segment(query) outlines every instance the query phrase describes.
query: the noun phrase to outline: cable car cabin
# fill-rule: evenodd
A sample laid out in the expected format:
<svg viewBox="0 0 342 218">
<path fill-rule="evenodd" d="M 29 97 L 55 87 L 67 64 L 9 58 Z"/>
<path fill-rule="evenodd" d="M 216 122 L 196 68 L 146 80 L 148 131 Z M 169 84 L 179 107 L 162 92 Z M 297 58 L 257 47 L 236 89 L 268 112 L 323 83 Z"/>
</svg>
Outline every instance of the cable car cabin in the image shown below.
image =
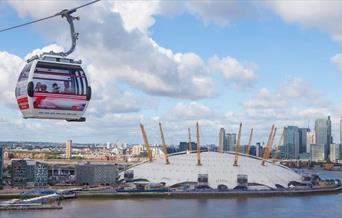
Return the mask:
<svg viewBox="0 0 342 218">
<path fill-rule="evenodd" d="M 83 115 L 91 97 L 91 90 L 86 75 L 81 66 L 81 63 L 63 57 L 48 55 L 43 55 L 42 57 L 31 60 L 26 64 L 20 74 L 16 88 L 15 93 L 18 105 L 22 113 L 24 118 L 53 119 L 61 119 L 69 121 L 85 121 Z"/>
</svg>

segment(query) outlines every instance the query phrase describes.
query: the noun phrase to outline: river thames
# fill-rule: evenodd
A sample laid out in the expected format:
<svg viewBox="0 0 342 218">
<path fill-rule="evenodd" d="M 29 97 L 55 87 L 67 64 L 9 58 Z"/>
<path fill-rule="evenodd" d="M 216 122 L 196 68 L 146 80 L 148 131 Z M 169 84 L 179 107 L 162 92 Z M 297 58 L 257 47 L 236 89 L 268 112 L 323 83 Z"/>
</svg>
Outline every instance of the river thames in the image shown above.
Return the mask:
<svg viewBox="0 0 342 218">
<path fill-rule="evenodd" d="M 81 199 L 64 201 L 62 210 L 24 211 L 0 212 L 1 218 L 61 218 L 104 218 L 108 217 L 123 218 L 158 218 L 163 217 L 172 218 L 176 217 L 183 218 L 194 218 L 211 217 L 215 218 L 232 217 L 328 217 L 342 217 L 342 212 L 341 208 L 342 202 L 342 193 L 335 195 L 312 196 L 298 197 L 278 197 L 256 198 L 209 199 L 153 199 L 115 200 L 93 199 Z"/>
<path fill-rule="evenodd" d="M 98 199 L 78 199 L 63 201 L 63 210 L 21 211 L 4 211 L 0 213 L 0 218 L 84 218 L 105 218 L 109 217 L 120 218 L 158 218 L 162 217 L 171 218 L 177 217 L 182 218 L 194 218 L 211 217 L 215 218 L 232 217 L 264 217 L 262 218 L 274 217 L 342 217 L 342 212 L 341 208 L 342 202 L 342 193 L 340 194 L 317 195 L 307 196 L 279 197 L 262 197 L 218 199 L 141 199 Z M 342 172 L 330 172 L 328 177 L 342 177 Z M 319 174 L 324 177 L 324 172 Z"/>
</svg>

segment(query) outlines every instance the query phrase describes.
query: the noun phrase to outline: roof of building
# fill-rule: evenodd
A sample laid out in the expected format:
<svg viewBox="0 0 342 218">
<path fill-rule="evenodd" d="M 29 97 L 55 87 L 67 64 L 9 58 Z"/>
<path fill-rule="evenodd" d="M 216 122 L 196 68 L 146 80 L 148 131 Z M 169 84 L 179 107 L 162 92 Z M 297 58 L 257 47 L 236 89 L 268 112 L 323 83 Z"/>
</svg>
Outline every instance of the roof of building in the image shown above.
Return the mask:
<svg viewBox="0 0 342 218">
<path fill-rule="evenodd" d="M 270 162 L 266 162 L 264 167 L 261 164 L 261 159 L 256 157 L 240 154 L 239 159 L 238 166 L 233 166 L 235 156 L 234 153 L 202 152 L 201 155 L 201 166 L 197 166 L 196 153 L 170 155 L 169 158 L 170 164 L 166 166 L 164 158 L 158 158 L 152 162 L 145 162 L 132 167 L 129 169 L 134 170 L 134 179 L 145 179 L 152 183 L 163 182 L 168 186 L 171 186 L 187 182 L 197 182 L 198 174 L 208 174 L 208 185 L 213 188 L 215 188 L 219 185 L 225 185 L 229 188 L 234 188 L 237 184 L 237 174 L 244 174 L 248 176 L 248 182 L 275 188 L 277 184 L 287 188 L 289 181 L 301 181 L 301 176 L 285 166 L 274 164 Z"/>
</svg>

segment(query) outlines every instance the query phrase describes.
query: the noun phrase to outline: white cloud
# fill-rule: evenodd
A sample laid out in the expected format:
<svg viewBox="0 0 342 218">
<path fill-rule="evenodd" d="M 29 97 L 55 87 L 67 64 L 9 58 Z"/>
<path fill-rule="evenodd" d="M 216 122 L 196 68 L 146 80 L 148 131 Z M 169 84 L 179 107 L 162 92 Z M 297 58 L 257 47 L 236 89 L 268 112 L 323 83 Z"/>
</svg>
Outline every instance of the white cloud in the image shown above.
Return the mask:
<svg viewBox="0 0 342 218">
<path fill-rule="evenodd" d="M 305 26 L 318 28 L 322 30 L 327 31 L 331 33 L 333 38 L 338 41 L 342 41 L 342 27 L 340 24 L 342 17 L 341 11 L 342 9 L 342 2 L 338 1 L 325 1 L 314 0 L 310 1 L 264 1 L 263 3 L 272 9 L 282 17 L 286 21 L 292 23 L 298 23 Z"/>
<path fill-rule="evenodd" d="M 158 14 L 160 9 L 159 5 L 159 1 L 125 1 L 127 2 L 121 1 L 116 1 L 113 5 L 113 11 L 119 13 L 123 20 L 124 26 L 126 30 L 131 31 L 135 29 L 138 29 L 143 32 L 146 32 L 155 22 L 154 16 Z"/>
<path fill-rule="evenodd" d="M 2 104 L 13 107 L 16 107 L 16 102 L 14 94 L 16 84 L 18 76 L 21 70 L 25 63 L 22 59 L 15 55 L 9 53 L 5 51 L 0 51 L 0 60 L 1 58 L 0 67 L 0 100 Z"/>
<path fill-rule="evenodd" d="M 218 72 L 222 74 L 227 84 L 232 84 L 236 87 L 242 89 L 248 88 L 248 87 L 252 86 L 254 81 L 256 78 L 255 70 L 257 65 L 253 64 L 245 65 L 241 64 L 237 59 L 227 56 L 229 57 L 220 58 L 216 56 L 214 57 L 213 57 L 209 60 L 209 64 L 213 71 L 214 71 Z"/>
<path fill-rule="evenodd" d="M 334 56 L 330 58 L 332 59 L 330 59 L 331 63 L 333 63 L 339 71 L 342 71 L 342 53 L 338 53 Z"/>
<path fill-rule="evenodd" d="M 189 120 L 194 121 L 200 119 L 207 119 L 212 117 L 213 116 L 213 112 L 209 107 L 204 105 L 197 102 L 191 102 L 187 104 L 183 103 L 178 103 L 166 114 L 168 114 L 165 118 L 169 120 Z"/>
</svg>

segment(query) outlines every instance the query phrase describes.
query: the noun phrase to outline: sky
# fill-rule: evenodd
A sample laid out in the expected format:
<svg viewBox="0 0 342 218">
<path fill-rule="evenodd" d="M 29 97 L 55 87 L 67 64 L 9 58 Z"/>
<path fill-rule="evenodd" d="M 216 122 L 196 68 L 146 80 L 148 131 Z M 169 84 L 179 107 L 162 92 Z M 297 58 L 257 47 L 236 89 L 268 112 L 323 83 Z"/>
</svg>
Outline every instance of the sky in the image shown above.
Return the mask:
<svg viewBox="0 0 342 218">
<path fill-rule="evenodd" d="M 138 123 L 143 123 L 151 143 L 161 143 L 158 122 L 163 124 L 167 143 L 174 144 L 187 140 L 187 127 L 191 129 L 194 138 L 196 122 L 199 122 L 201 142 L 207 144 L 218 144 L 219 128 L 224 127 L 227 132 L 237 132 L 239 123 L 243 123 L 241 143 L 247 143 L 250 129 L 254 128 L 253 143 L 266 141 L 273 123 L 278 127 L 277 141 L 284 126 L 294 125 L 314 129 L 315 119 L 332 116 L 334 142 L 340 142 L 339 126 L 342 109 L 342 93 L 340 89 L 342 81 L 342 11 L 342 1 L 224 1 L 219 0 L 167 1 L 163 0 L 143 1 L 103 1 L 78 10 L 74 15 L 80 16 L 80 20 L 76 22 L 76 29 L 79 34 L 78 46 L 71 57 L 82 60 L 92 86 L 93 96 L 85 115 L 88 120 L 84 123 L 69 123 L 65 121 L 23 119 L 15 100 L 14 91 L 19 72 L 29 57 L 44 51 L 67 51 L 70 45 L 69 30 L 66 21 L 59 17 L 32 25 L 0 33 L 0 141 L 14 140 L 19 141 L 44 141 L 63 142 L 68 139 L 81 143 L 113 142 L 118 143 L 143 143 Z M 62 1 L 9 0 L 0 2 L 0 29 L 54 14 L 66 8 L 70 8 L 83 4 L 84 0 Z"/>
</svg>

